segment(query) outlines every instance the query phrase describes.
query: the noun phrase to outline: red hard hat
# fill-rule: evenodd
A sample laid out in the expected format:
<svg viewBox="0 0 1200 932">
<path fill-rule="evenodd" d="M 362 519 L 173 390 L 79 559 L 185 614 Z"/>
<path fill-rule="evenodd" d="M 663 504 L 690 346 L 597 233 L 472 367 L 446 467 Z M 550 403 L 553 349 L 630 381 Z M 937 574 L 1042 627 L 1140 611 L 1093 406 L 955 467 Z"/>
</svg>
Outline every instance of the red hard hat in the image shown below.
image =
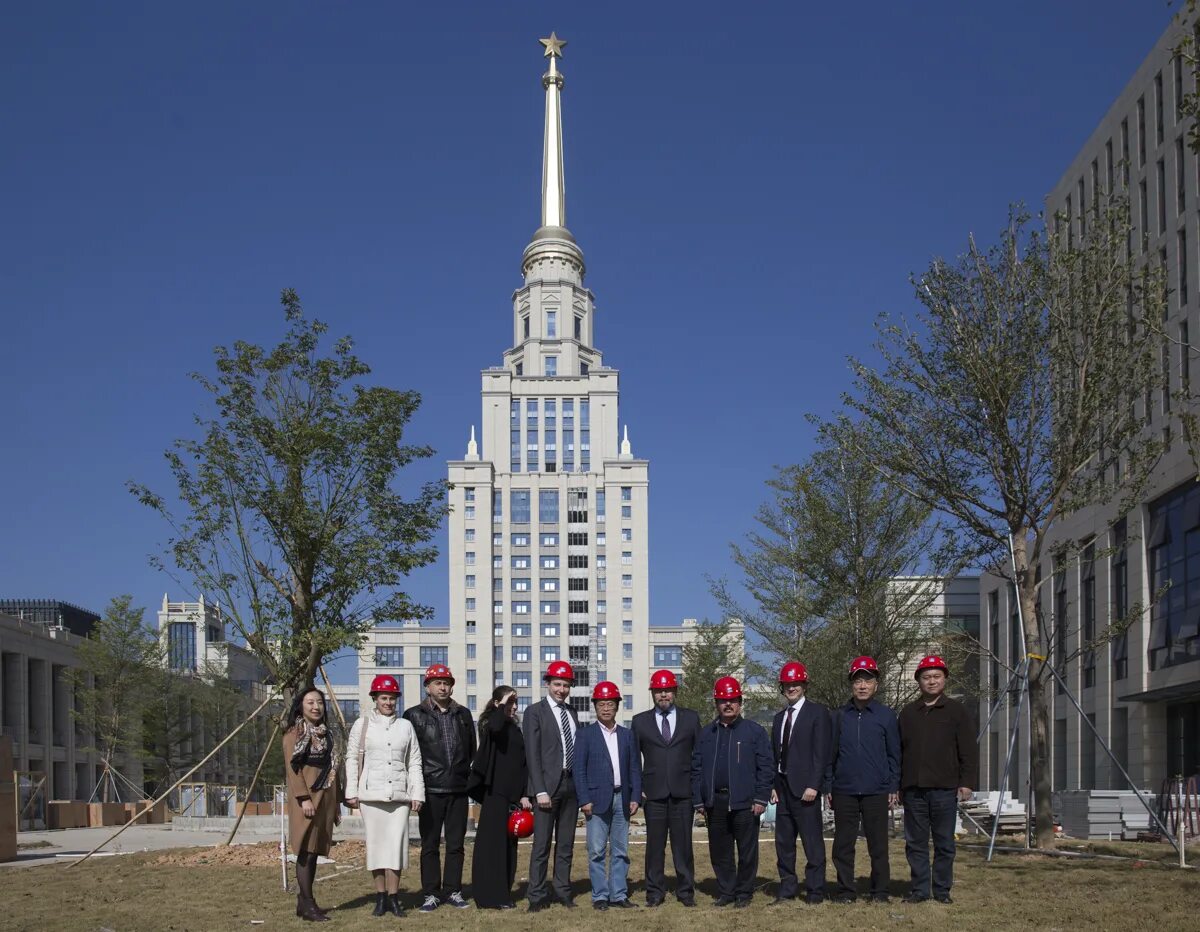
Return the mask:
<svg viewBox="0 0 1200 932">
<path fill-rule="evenodd" d="M 544 675 L 544 680 L 548 681 L 554 679 L 562 679 L 574 682 L 575 677 L 571 665 L 565 661 L 557 660 L 549 664 Z"/>
<path fill-rule="evenodd" d="M 733 677 L 726 676 L 718 679 L 715 683 L 713 693 L 714 699 L 738 699 L 742 697 L 741 687 L 737 679 Z"/>
<path fill-rule="evenodd" d="M 918 680 L 922 672 L 928 669 L 941 669 L 948 678 L 949 674 L 948 667 L 941 657 L 937 655 L 927 655 L 919 661 L 916 668 L 915 675 Z"/>
<path fill-rule="evenodd" d="M 800 662 L 793 661 L 785 664 L 781 669 L 779 675 L 779 684 L 807 683 L 808 679 L 806 667 Z"/>
<path fill-rule="evenodd" d="M 856 658 L 849 667 L 849 676 L 852 680 L 856 673 L 864 671 L 870 673 L 877 678 L 879 674 L 878 666 L 875 660 L 869 656 L 864 655 Z"/>
<path fill-rule="evenodd" d="M 424 683 L 428 684 L 430 680 L 437 679 L 448 679 L 453 686 L 455 680 L 448 666 L 438 663 L 436 663 L 429 666 L 425 672 Z"/>
<path fill-rule="evenodd" d="M 622 698 L 618 687 L 615 683 L 608 681 L 601 681 L 594 686 L 592 694 L 592 700 L 615 700 L 620 701 Z"/>
<path fill-rule="evenodd" d="M 397 679 L 390 675 L 382 674 L 374 677 L 371 683 L 369 693 L 373 695 L 379 693 L 389 693 L 399 695 L 401 691 Z"/>
<path fill-rule="evenodd" d="M 670 670 L 659 670 L 652 674 L 650 681 L 650 690 L 667 689 L 678 689 L 678 684 L 675 675 Z"/>
<path fill-rule="evenodd" d="M 508 836 L 516 838 L 526 838 L 532 836 L 534 829 L 534 820 L 532 812 L 522 809 L 518 809 L 509 814 L 507 828 Z"/>
</svg>

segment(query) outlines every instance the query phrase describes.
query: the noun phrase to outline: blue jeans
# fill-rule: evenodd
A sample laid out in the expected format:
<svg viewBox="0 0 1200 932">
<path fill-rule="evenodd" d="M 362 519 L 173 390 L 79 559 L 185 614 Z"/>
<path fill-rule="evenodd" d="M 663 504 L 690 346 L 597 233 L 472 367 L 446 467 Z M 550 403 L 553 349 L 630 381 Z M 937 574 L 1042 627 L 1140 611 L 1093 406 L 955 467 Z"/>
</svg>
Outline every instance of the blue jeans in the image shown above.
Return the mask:
<svg viewBox="0 0 1200 932">
<path fill-rule="evenodd" d="M 629 866 L 628 845 L 629 823 L 622 792 L 614 792 L 611 808 L 602 814 L 593 814 L 586 820 L 586 841 L 589 860 L 589 873 L 593 901 L 617 902 L 628 898 L 627 879 Z"/>
<path fill-rule="evenodd" d="M 931 881 L 929 850 L 929 840 L 932 833 L 934 852 L 932 875 L 932 892 L 934 896 L 947 896 L 950 892 L 955 852 L 954 832 L 957 808 L 957 791 L 953 789 L 927 788 L 912 788 L 903 790 L 905 849 L 911 872 L 911 895 L 929 897 Z"/>
</svg>

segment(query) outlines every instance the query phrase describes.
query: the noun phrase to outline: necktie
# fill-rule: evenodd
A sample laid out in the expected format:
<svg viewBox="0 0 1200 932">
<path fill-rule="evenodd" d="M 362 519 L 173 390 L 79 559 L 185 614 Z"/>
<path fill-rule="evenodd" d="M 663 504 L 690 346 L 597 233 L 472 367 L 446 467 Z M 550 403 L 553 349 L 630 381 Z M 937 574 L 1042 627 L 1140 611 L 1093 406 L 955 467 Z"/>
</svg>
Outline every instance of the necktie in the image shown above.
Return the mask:
<svg viewBox="0 0 1200 932">
<path fill-rule="evenodd" d="M 662 716 L 661 731 L 664 742 L 669 743 L 672 735 L 669 718 L 669 713 L 663 713 Z"/>
<path fill-rule="evenodd" d="M 786 772 L 786 762 L 790 739 L 790 735 L 792 726 L 792 718 L 794 707 L 789 706 L 781 740 L 781 759 L 782 769 Z"/>
<path fill-rule="evenodd" d="M 568 713 L 565 705 L 559 704 L 559 714 L 563 734 L 564 750 L 564 769 L 568 770 L 572 769 L 573 763 L 573 740 Z"/>
</svg>

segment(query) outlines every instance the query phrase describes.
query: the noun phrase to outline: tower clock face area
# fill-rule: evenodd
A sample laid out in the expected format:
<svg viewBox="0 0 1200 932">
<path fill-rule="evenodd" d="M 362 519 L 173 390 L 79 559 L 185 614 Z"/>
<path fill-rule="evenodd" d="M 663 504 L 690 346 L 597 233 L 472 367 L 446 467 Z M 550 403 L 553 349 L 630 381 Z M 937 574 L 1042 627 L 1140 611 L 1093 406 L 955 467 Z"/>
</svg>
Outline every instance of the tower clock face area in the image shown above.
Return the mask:
<svg viewBox="0 0 1200 932">
<path fill-rule="evenodd" d="M 512 343 L 502 354 L 501 365 L 483 370 L 480 430 L 470 427 L 466 458 L 448 463 L 452 508 L 449 524 L 450 666 L 469 671 L 467 702 L 480 709 L 496 684 L 515 687 L 521 709 L 543 697 L 542 673 L 557 659 L 571 662 L 576 677 L 570 700 L 583 719 L 591 719 L 590 687 L 604 679 L 626 687 L 619 722 L 650 706 L 649 691 L 640 688 L 649 672 L 647 518 L 648 462 L 636 458 L 619 417 L 619 372 L 605 365 L 596 337 L 594 296 L 585 284 L 585 255 L 568 228 L 562 133 L 562 99 L 566 82 L 560 67 L 567 42 L 554 34 L 539 40 L 546 69 L 540 81 L 544 100 L 540 221 L 521 257 L 523 284 L 512 297 Z"/>
</svg>

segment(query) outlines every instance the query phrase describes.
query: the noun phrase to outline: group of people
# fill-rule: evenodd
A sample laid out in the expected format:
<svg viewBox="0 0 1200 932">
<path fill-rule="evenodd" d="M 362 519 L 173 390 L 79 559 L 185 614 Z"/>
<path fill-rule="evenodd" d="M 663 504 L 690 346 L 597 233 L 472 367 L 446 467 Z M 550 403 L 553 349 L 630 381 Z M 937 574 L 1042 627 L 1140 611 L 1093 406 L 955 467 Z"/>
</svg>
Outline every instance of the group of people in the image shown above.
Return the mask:
<svg viewBox="0 0 1200 932">
<path fill-rule="evenodd" d="M 697 711 L 676 706 L 677 679 L 664 669 L 650 677 L 653 708 L 635 715 L 628 729 L 615 721 L 624 699 L 617 684 L 600 681 L 591 692 L 596 721 L 581 727 L 569 697 L 576 678 L 570 663 L 555 660 L 545 669 L 545 697 L 529 706 L 518 725 L 516 690 L 498 685 L 475 725 L 470 712 L 452 699 L 454 677 L 443 663 L 426 669 L 424 701 L 398 716 L 399 683 L 389 675 L 376 676 L 369 691 L 374 707 L 351 727 L 343 766 L 326 722 L 324 695 L 312 688 L 295 696 L 284 737 L 291 845 L 296 855 L 297 915 L 311 922 L 329 919 L 312 894 L 317 856 L 328 854 L 342 801 L 362 814 L 368 865 L 376 890 L 374 915 L 405 914 L 398 892 L 400 872 L 408 866 L 408 816 L 417 811 L 421 840 L 422 911 L 468 906 L 462 887 L 469 799 L 480 803 L 471 875 L 473 900 L 478 908 L 512 909 L 518 840 L 533 823 L 527 910 L 538 913 L 556 902 L 576 908 L 570 884 L 577 815 L 584 813 L 592 908 L 598 910 L 636 908 L 628 888 L 630 818 L 641 809 L 646 823 L 645 905 L 660 906 L 668 895 L 664 856 L 670 841 L 676 878 L 674 896 L 686 907 L 696 906 L 692 837 L 695 813 L 704 813 L 719 906 L 745 907 L 751 901 L 757 875 L 760 819 L 770 803 L 776 806 L 775 843 L 780 882 L 775 903 L 855 900 L 855 842 L 862 829 L 871 861 L 869 896 L 885 903 L 889 897 L 888 821 L 891 808 L 902 802 L 911 883 L 905 902 L 950 901 L 957 802 L 969 797 L 976 783 L 977 749 L 965 707 L 944 694 L 950 671 L 940 657 L 929 655 L 916 666 L 920 696 L 897 713 L 874 699 L 881 675 L 874 659 L 860 656 L 849 667 L 850 699 L 833 710 L 805 698 L 809 675 L 801 662 L 786 663 L 778 675 L 783 704 L 768 730 L 743 716 L 741 684 L 731 676 L 714 683 L 714 719 L 705 725 Z M 833 859 L 837 886 L 828 892 L 821 797 L 834 811 Z M 798 837 L 805 856 L 803 887 L 796 871 Z"/>
</svg>

